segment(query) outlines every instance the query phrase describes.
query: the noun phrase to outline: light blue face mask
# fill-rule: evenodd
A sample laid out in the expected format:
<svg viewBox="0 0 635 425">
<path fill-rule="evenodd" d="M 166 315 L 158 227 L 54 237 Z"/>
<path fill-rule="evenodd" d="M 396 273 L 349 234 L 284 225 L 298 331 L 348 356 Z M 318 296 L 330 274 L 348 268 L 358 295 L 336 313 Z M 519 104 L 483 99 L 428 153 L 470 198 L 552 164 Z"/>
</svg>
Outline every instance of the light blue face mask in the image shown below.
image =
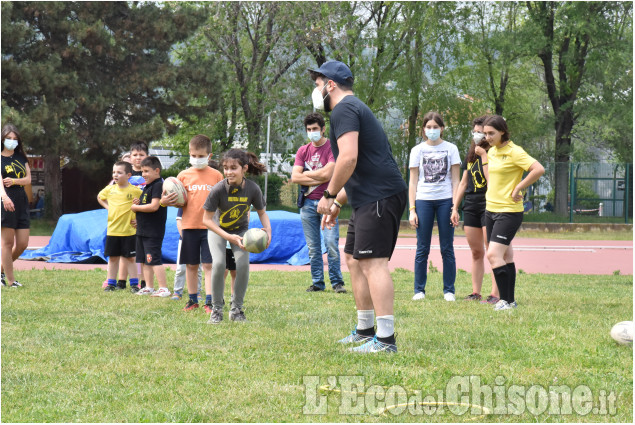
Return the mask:
<svg viewBox="0 0 635 425">
<path fill-rule="evenodd" d="M 425 129 L 425 132 L 426 136 L 429 140 L 434 141 L 440 138 L 441 130 L 439 129 Z"/>
<path fill-rule="evenodd" d="M 9 139 L 5 139 L 4 141 L 4 145 L 6 149 L 11 150 L 15 150 L 19 142 L 18 141 L 18 140 Z"/>
<path fill-rule="evenodd" d="M 321 138 L 321 133 L 319 132 L 307 132 L 307 135 L 310 141 L 315 143 L 319 141 Z"/>
</svg>

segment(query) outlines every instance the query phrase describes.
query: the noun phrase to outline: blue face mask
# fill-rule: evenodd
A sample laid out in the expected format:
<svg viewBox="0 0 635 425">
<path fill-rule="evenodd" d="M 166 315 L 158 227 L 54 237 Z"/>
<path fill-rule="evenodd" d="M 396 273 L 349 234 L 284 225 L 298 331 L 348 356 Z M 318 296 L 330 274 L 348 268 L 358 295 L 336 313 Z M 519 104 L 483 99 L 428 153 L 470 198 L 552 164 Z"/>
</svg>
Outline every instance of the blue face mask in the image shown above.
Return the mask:
<svg viewBox="0 0 635 425">
<path fill-rule="evenodd" d="M 426 136 L 429 140 L 434 141 L 440 138 L 441 130 L 439 129 L 425 129 L 425 132 Z"/>
<path fill-rule="evenodd" d="M 321 133 L 319 132 L 307 132 L 307 135 L 310 141 L 315 143 L 319 141 L 321 138 Z"/>
<path fill-rule="evenodd" d="M 11 150 L 15 150 L 19 142 L 17 141 L 19 140 L 8 139 L 4 139 L 4 145 L 6 149 Z"/>
</svg>

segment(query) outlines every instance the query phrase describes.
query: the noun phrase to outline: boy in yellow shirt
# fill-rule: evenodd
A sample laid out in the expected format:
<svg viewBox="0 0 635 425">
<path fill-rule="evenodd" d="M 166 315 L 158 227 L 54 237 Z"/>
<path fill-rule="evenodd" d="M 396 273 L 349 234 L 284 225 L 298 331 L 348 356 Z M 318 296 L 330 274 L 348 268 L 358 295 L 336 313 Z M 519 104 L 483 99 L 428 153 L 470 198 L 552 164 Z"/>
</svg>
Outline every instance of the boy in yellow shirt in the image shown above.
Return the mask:
<svg viewBox="0 0 635 425">
<path fill-rule="evenodd" d="M 115 183 L 107 186 L 98 193 L 97 200 L 102 206 L 108 210 L 108 216 L 107 235 L 104 253 L 108 258 L 107 277 L 108 286 L 103 290 L 109 292 L 114 291 L 118 288 L 116 279 L 121 256 L 127 265 L 131 288 L 138 286 L 138 281 L 135 263 L 136 249 L 136 229 L 131 225 L 136 215 L 130 210 L 134 199 L 140 197 L 142 191 L 128 182 L 132 172 L 132 164 L 122 161 L 114 163 L 112 177 Z"/>
</svg>

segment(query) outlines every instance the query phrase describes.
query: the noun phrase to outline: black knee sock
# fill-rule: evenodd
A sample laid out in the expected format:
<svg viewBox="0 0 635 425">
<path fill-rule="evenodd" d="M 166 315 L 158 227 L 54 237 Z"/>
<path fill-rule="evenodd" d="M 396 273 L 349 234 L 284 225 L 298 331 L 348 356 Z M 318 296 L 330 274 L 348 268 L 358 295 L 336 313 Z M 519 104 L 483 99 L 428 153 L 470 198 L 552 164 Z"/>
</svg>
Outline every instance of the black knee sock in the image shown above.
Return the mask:
<svg viewBox="0 0 635 425">
<path fill-rule="evenodd" d="M 394 332 L 393 334 L 387 337 L 383 338 L 377 337 L 377 340 L 384 343 L 396 345 L 396 342 Z"/>
<path fill-rule="evenodd" d="M 511 302 L 515 301 L 515 292 L 516 274 L 516 270 L 515 263 L 511 262 L 513 263 L 507 263 L 506 266 L 508 270 L 508 275 L 509 287 L 508 292 L 510 300 L 509 299 L 510 304 Z"/>
<path fill-rule="evenodd" d="M 495 279 L 499 291 L 500 299 L 509 302 L 514 301 L 509 299 L 509 273 L 507 265 L 505 265 L 492 269 Z"/>
</svg>

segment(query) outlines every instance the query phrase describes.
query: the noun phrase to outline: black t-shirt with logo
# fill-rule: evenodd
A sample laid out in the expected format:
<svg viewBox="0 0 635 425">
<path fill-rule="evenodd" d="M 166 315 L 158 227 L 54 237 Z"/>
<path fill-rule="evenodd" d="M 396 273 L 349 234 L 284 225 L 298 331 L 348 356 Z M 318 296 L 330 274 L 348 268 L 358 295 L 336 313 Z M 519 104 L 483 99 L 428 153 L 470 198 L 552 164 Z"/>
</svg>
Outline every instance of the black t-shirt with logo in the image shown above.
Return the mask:
<svg viewBox="0 0 635 425">
<path fill-rule="evenodd" d="M 1 156 L 1 166 L 2 168 L 1 173 L 2 179 L 8 178 L 17 179 L 26 177 L 28 161 L 25 156 L 15 151 L 12 156 L 7 157 L 5 156 Z M 12 185 L 14 186 L 4 187 L 8 195 L 10 192 L 23 189 L 23 185 Z"/>
<path fill-rule="evenodd" d="M 336 161 L 339 155 L 338 138 L 347 133 L 353 131 L 359 133 L 358 142 L 358 156 L 355 170 L 345 185 L 348 201 L 353 208 L 357 208 L 375 201 L 386 198 L 405 191 L 407 187 L 394 158 L 390 144 L 381 124 L 367 105 L 353 95 L 345 96 L 336 106 L 331 113 L 330 122 L 330 133 L 331 147 Z"/>
<path fill-rule="evenodd" d="M 137 235 L 147 237 L 159 238 L 163 239 L 165 232 L 165 227 L 167 219 L 167 207 L 160 207 L 157 211 L 150 213 L 136 212 L 137 228 Z M 151 203 L 153 198 L 161 198 L 162 194 L 163 179 L 159 178 L 148 184 L 146 184 L 140 197 L 140 205 L 146 205 Z"/>
<path fill-rule="evenodd" d="M 465 160 L 461 164 L 461 169 L 468 172 L 467 187 L 465 193 L 466 195 L 471 194 L 478 194 L 484 196 L 487 190 L 487 181 L 483 169 L 482 160 L 480 156 L 477 156 L 474 162 L 467 163 Z"/>
</svg>

